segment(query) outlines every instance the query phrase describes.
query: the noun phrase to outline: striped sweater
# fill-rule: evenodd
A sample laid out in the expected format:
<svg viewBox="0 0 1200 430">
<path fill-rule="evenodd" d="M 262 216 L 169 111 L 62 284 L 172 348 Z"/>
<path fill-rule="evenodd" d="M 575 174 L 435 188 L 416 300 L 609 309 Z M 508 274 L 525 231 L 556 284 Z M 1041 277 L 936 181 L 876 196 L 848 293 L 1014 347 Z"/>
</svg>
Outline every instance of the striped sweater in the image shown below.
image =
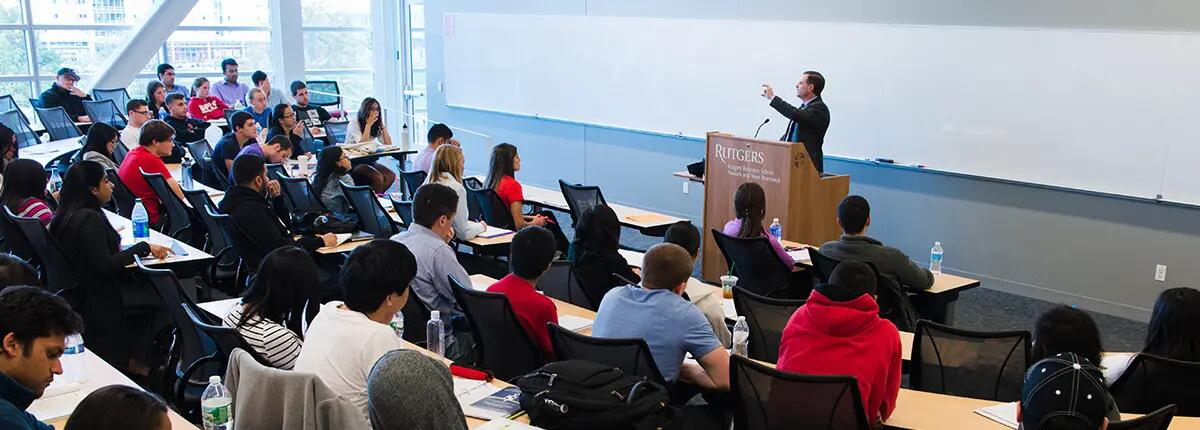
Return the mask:
<svg viewBox="0 0 1200 430">
<path fill-rule="evenodd" d="M 233 308 L 223 321 L 226 326 L 237 328 L 238 332 L 251 347 L 274 367 L 285 370 L 291 370 L 301 350 L 303 341 L 292 331 L 275 322 L 259 317 L 255 317 L 238 329 L 238 323 L 243 319 L 243 306 L 239 304 Z"/>
<path fill-rule="evenodd" d="M 53 211 L 49 207 L 42 199 L 31 197 L 22 201 L 15 211 L 16 215 L 22 217 L 37 218 L 44 226 L 48 226 L 51 221 L 53 215 Z"/>
</svg>

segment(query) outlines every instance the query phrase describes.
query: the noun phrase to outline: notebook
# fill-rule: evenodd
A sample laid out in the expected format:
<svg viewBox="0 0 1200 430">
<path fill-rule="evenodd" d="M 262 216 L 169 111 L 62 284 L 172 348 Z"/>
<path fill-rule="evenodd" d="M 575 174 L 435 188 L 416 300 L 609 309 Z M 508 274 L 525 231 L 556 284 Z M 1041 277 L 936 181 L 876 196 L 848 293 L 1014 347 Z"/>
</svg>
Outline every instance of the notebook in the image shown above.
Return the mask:
<svg viewBox="0 0 1200 430">
<path fill-rule="evenodd" d="M 513 231 L 507 229 L 491 226 L 487 226 L 486 230 L 478 235 L 481 238 L 489 239 L 513 233 Z"/>
<path fill-rule="evenodd" d="M 494 419 L 507 417 L 521 410 L 520 403 L 521 390 L 519 387 L 511 386 L 502 389 L 468 404 L 463 405 L 463 410 L 464 414 L 471 417 L 490 420 Z"/>
<path fill-rule="evenodd" d="M 39 421 L 47 421 L 69 416 L 84 397 L 79 391 L 83 384 L 66 382 L 56 378 L 46 389 L 42 396 L 30 405 L 26 412 L 33 414 Z"/>
<path fill-rule="evenodd" d="M 570 315 L 559 315 L 559 325 L 569 330 L 577 332 L 593 326 L 594 321 L 586 318 Z"/>
<path fill-rule="evenodd" d="M 976 409 L 974 412 L 987 418 L 1013 429 L 1018 429 L 1017 414 L 1017 402 L 1011 402 L 1009 403 L 1003 403 L 988 407 Z"/>
<path fill-rule="evenodd" d="M 787 251 L 787 253 L 793 260 L 798 262 L 805 261 L 810 261 L 809 250 L 808 248 L 802 248 L 802 249 Z"/>
</svg>

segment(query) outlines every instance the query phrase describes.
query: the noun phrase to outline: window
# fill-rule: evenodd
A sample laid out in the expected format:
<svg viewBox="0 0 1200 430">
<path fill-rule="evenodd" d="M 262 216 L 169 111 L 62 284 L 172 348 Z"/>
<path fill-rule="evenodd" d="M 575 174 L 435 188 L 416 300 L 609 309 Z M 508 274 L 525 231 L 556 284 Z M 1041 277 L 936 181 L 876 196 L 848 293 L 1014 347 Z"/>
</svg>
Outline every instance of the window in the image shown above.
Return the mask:
<svg viewBox="0 0 1200 430">
<path fill-rule="evenodd" d="M 422 0 L 409 0 L 407 14 L 409 34 L 408 59 L 408 68 L 410 88 L 406 92 L 406 97 L 411 105 L 412 114 L 419 117 L 427 116 L 427 102 L 426 91 L 427 85 L 425 39 L 425 10 Z"/>
<path fill-rule="evenodd" d="M 302 0 L 303 37 L 305 56 L 305 75 L 307 80 L 334 80 L 338 82 L 345 110 L 356 110 L 364 97 L 375 96 L 373 68 L 372 35 L 370 28 L 371 0 Z"/>
</svg>

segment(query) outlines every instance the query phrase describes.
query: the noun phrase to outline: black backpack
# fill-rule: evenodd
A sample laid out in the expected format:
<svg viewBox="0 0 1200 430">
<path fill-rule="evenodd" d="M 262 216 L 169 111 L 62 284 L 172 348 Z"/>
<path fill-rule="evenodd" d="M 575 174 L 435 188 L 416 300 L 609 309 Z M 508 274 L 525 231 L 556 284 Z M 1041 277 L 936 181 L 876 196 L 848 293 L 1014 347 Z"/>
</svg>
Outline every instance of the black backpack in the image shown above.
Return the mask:
<svg viewBox="0 0 1200 430">
<path fill-rule="evenodd" d="M 548 429 L 664 429 L 678 413 L 669 403 L 667 388 L 644 377 L 627 375 L 617 368 L 585 360 L 568 360 L 548 364 L 537 370 L 519 378 L 515 383 L 522 391 L 520 402 L 522 409 L 528 413 L 532 425 Z"/>
</svg>

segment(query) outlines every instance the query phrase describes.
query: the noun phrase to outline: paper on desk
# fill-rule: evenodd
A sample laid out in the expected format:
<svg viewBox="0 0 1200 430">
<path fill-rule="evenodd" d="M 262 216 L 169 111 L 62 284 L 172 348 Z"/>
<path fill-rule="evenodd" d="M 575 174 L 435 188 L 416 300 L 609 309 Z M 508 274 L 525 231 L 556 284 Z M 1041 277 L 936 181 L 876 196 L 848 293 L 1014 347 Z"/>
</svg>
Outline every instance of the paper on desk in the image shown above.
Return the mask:
<svg viewBox="0 0 1200 430">
<path fill-rule="evenodd" d="M 77 391 L 50 397 L 43 397 L 38 399 L 25 410 L 32 414 L 40 421 L 46 422 L 69 416 L 83 399 L 83 395 Z"/>
<path fill-rule="evenodd" d="M 806 261 L 810 261 L 811 259 L 808 248 L 803 248 L 798 250 L 787 251 L 787 253 L 793 260 L 797 262 Z"/>
<path fill-rule="evenodd" d="M 1017 421 L 1017 402 L 1011 402 L 1009 403 L 1003 403 L 988 407 L 976 409 L 974 412 L 987 418 L 1013 429 L 1017 429 L 1019 425 Z"/>
<path fill-rule="evenodd" d="M 478 235 L 478 237 L 488 239 L 514 233 L 512 232 L 514 231 L 506 229 L 493 226 L 487 226 L 486 230 Z"/>
<path fill-rule="evenodd" d="M 649 213 L 649 214 L 628 215 L 624 217 L 629 221 L 643 223 L 647 223 L 667 221 L 673 219 L 673 218 L 665 215 Z"/>
<path fill-rule="evenodd" d="M 489 421 L 485 424 L 476 428 L 478 430 L 542 430 L 542 428 L 519 422 L 510 420 L 506 418 L 498 418 Z"/>
<path fill-rule="evenodd" d="M 354 235 L 351 233 L 335 233 L 336 240 L 336 244 L 333 246 L 338 246 L 344 243 L 350 239 Z"/>
<path fill-rule="evenodd" d="M 594 321 L 586 318 L 570 315 L 559 315 L 559 325 L 569 330 L 577 332 L 593 326 Z"/>
</svg>

